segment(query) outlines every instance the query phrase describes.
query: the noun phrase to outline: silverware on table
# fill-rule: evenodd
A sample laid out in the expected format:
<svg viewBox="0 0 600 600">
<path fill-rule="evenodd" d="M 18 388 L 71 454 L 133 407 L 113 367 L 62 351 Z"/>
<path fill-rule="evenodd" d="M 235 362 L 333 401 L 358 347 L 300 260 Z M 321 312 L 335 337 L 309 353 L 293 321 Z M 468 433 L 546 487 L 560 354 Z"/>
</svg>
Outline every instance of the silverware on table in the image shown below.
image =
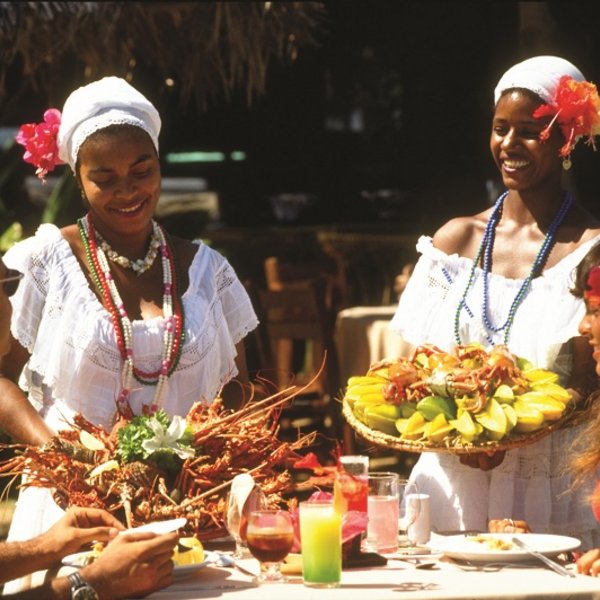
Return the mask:
<svg viewBox="0 0 600 600">
<path fill-rule="evenodd" d="M 561 565 L 552 560 L 546 556 L 535 550 L 519 538 L 513 536 L 512 542 L 516 545 L 535 557 L 557 573 L 564 576 L 572 577 L 576 577 L 575 573 L 571 572 Z"/>
<path fill-rule="evenodd" d="M 216 562 L 219 566 L 231 567 L 235 568 L 241 572 L 252 577 L 256 577 L 256 573 L 255 573 L 241 565 L 230 555 L 219 552 L 217 552 L 218 558 Z"/>
</svg>

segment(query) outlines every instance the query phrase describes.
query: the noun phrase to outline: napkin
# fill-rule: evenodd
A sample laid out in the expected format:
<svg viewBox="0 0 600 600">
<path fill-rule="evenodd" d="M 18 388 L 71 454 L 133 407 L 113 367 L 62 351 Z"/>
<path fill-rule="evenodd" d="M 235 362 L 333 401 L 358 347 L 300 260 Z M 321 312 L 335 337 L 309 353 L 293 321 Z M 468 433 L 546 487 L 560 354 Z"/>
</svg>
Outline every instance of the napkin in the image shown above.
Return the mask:
<svg viewBox="0 0 600 600">
<path fill-rule="evenodd" d="M 255 486 L 254 478 L 249 473 L 243 473 L 234 477 L 231 484 L 231 490 L 230 501 L 228 507 L 228 520 L 235 521 L 236 517 L 243 514 L 243 509 Z"/>
</svg>

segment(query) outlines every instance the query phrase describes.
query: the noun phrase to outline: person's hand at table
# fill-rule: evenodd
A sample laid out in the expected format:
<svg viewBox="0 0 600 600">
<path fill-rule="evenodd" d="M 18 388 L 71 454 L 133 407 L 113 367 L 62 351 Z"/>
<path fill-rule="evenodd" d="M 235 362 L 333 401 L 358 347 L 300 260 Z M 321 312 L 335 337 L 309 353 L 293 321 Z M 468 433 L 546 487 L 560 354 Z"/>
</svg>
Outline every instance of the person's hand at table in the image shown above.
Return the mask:
<svg viewBox="0 0 600 600">
<path fill-rule="evenodd" d="M 148 532 L 119 535 L 108 544 L 99 557 L 91 564 L 80 570 L 81 575 L 97 592 L 101 600 L 116 600 L 122 598 L 143 597 L 172 583 L 173 565 L 171 557 L 178 540 L 177 532 L 159 535 Z"/>
<path fill-rule="evenodd" d="M 0 583 L 35 571 L 47 569 L 59 563 L 60 559 L 69 554 L 79 551 L 83 545 L 93 541 L 107 542 L 116 536 L 124 527 L 116 518 L 106 511 L 93 508 L 72 507 L 68 509 L 64 516 L 48 530 L 35 538 L 29 540 L 6 543 L 0 545 Z"/>
<path fill-rule="evenodd" d="M 505 451 L 493 451 L 489 452 L 479 452 L 467 454 L 460 454 L 460 463 L 473 468 L 478 468 L 484 471 L 488 471 L 500 465 L 504 459 L 505 455 Z"/>
<path fill-rule="evenodd" d="M 515 520 L 508 518 L 502 519 L 493 519 L 488 522 L 488 530 L 492 533 L 531 533 L 531 530 L 527 522 L 522 520 Z"/>
<path fill-rule="evenodd" d="M 93 542 L 108 542 L 116 536 L 120 530 L 124 530 L 125 526 L 111 514 L 105 510 L 94 508 L 70 507 L 59 521 L 44 533 L 38 537 L 38 547 L 41 554 L 54 557 L 54 563 L 69 554 L 79 551 L 83 545 Z"/>
<path fill-rule="evenodd" d="M 600 575 L 600 548 L 596 548 L 586 552 L 578 558 L 576 562 L 577 572 L 579 573 L 596 577 Z"/>
</svg>

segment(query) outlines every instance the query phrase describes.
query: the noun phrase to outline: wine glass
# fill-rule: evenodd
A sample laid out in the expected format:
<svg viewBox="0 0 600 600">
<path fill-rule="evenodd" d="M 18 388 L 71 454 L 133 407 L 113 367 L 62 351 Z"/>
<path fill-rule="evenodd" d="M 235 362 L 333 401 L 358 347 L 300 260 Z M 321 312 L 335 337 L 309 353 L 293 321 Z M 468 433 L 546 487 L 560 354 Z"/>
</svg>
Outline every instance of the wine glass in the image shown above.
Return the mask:
<svg viewBox="0 0 600 600">
<path fill-rule="evenodd" d="M 410 526 L 416 522 L 420 512 L 420 506 L 419 491 L 416 483 L 405 479 L 400 479 L 399 484 L 399 519 L 398 523 L 399 547 L 408 547 L 414 545 L 410 537 Z"/>
<path fill-rule="evenodd" d="M 267 498 L 259 487 L 255 486 L 249 494 L 242 507 L 240 507 L 239 499 L 230 490 L 225 497 L 224 518 L 224 523 L 227 530 L 234 539 L 235 543 L 235 550 L 233 554 L 234 559 L 250 558 L 250 554 L 246 542 L 246 534 L 248 519 L 248 515 L 251 511 L 268 507 Z"/>
<path fill-rule="evenodd" d="M 282 582 L 286 581 L 280 569 L 280 565 L 292 548 L 294 533 L 292 521 L 289 512 L 282 510 L 256 510 L 249 513 L 247 531 L 247 545 L 253 556 L 259 560 L 261 569 L 260 575 L 255 578 L 255 583 Z"/>
</svg>

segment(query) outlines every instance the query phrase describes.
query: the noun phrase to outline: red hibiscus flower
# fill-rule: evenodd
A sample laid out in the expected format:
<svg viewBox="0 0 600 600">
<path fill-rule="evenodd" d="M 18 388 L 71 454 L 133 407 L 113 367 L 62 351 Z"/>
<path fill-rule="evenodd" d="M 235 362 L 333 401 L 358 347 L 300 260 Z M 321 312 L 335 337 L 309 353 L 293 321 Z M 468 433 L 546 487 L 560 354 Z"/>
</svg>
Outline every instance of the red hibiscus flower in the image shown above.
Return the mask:
<svg viewBox="0 0 600 600">
<path fill-rule="evenodd" d="M 583 136 L 587 136 L 588 142 L 595 147 L 593 136 L 600 133 L 600 98 L 595 85 L 586 81 L 577 81 L 568 76 L 562 76 L 560 80 L 554 97 L 553 104 L 546 104 L 539 107 L 533 114 L 536 119 L 549 116 L 553 119 L 540 135 L 540 139 L 544 140 L 548 139 L 552 125 L 557 122 L 566 141 L 565 145 L 561 148 L 560 155 L 565 158 L 569 156 L 578 140 Z"/>
<path fill-rule="evenodd" d="M 61 120 L 61 114 L 59 110 L 51 108 L 44 113 L 44 121 L 38 124 L 34 123 L 25 124 L 21 126 L 15 139 L 17 142 L 25 147 L 25 152 L 23 158 L 25 162 L 32 164 L 37 167 L 36 172 L 37 176 L 44 181 L 47 174 L 53 170 L 58 165 L 64 163 L 58 156 L 57 136 Z"/>
</svg>

